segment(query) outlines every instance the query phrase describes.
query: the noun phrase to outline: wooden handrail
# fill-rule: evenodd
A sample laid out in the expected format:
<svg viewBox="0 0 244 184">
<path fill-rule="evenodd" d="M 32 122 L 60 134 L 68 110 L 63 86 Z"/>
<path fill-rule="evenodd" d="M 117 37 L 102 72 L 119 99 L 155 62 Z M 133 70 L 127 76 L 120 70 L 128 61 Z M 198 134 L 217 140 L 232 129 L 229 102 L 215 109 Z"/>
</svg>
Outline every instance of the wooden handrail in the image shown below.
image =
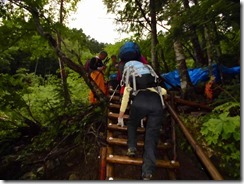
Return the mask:
<svg viewBox="0 0 244 184">
<path fill-rule="evenodd" d="M 206 104 L 201 103 L 187 100 L 183 99 L 178 96 L 177 96 L 170 94 L 171 95 L 166 95 L 165 98 L 166 101 L 171 101 L 172 97 L 174 99 L 174 103 L 177 104 L 181 104 L 193 107 L 195 107 L 203 109 L 210 111 L 213 109 L 213 108 Z"/>
<path fill-rule="evenodd" d="M 184 134 L 191 145 L 196 152 L 196 153 L 207 169 L 214 180 L 223 180 L 223 178 L 214 165 L 204 152 L 202 149 L 196 142 L 187 129 L 184 125 L 182 121 L 175 111 L 174 110 L 166 100 L 165 102 L 166 106 L 171 115 L 179 125 Z"/>
</svg>

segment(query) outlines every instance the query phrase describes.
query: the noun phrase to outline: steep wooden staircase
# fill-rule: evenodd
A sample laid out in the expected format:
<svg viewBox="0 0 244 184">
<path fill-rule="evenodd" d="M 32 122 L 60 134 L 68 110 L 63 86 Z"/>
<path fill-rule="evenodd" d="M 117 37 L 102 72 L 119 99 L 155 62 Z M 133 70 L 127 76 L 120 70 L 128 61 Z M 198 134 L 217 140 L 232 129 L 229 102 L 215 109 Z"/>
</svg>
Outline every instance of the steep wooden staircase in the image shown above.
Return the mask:
<svg viewBox="0 0 244 184">
<path fill-rule="evenodd" d="M 121 127 L 117 125 L 117 121 L 120 105 L 120 99 L 119 92 L 111 90 L 110 93 L 111 95 L 107 118 L 106 136 L 107 146 L 102 148 L 100 153 L 101 157 L 101 165 L 100 180 L 141 180 L 141 168 L 143 161 L 142 157 L 143 153 L 144 143 L 144 136 L 145 128 L 138 127 L 137 132 L 137 146 L 138 152 L 136 157 L 130 157 L 126 156 L 127 148 L 127 130 L 126 123 L 129 117 L 127 108 L 125 119 L 124 117 L 125 126 Z M 157 148 L 157 164 L 156 162 L 157 170 L 153 176 L 152 180 L 172 180 L 176 179 L 175 175 L 175 171 L 180 165 L 176 158 L 176 146 L 175 135 L 174 122 L 169 117 L 169 122 L 163 125 L 162 126 L 160 139 Z M 146 120 L 144 120 L 144 127 L 146 127 Z"/>
</svg>

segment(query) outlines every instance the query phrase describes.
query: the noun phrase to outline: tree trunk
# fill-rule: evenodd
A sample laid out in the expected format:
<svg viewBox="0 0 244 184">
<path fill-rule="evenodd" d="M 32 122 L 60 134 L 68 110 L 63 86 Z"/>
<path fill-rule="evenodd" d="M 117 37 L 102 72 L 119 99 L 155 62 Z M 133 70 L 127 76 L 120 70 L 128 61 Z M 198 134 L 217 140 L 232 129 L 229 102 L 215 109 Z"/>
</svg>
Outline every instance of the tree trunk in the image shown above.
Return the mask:
<svg viewBox="0 0 244 184">
<path fill-rule="evenodd" d="M 58 58 L 59 60 L 60 73 L 62 84 L 64 96 L 64 106 L 66 107 L 70 104 L 71 104 L 70 94 L 69 94 L 67 82 L 67 78 L 68 76 L 65 69 L 64 64 L 64 60 L 63 62 L 61 58 Z M 60 5 L 60 16 L 59 21 L 62 26 L 63 22 L 63 0 L 61 0 Z M 60 51 L 61 49 L 61 34 L 59 33 L 57 33 L 57 46 Z"/>
<path fill-rule="evenodd" d="M 191 40 L 193 47 L 195 57 L 197 62 L 196 64 L 197 66 L 199 65 L 206 66 L 207 64 L 207 62 L 204 57 L 199 41 L 195 26 L 190 23 L 189 24 L 189 28 L 191 32 Z M 184 0 L 183 3 L 186 10 L 189 10 L 190 9 L 189 5 L 189 1 L 188 0 Z"/>
<path fill-rule="evenodd" d="M 206 61 L 206 65 L 208 65 L 208 58 L 207 47 L 207 43 L 205 35 L 205 27 L 203 26 L 202 25 L 199 29 L 199 33 L 201 37 L 202 42 L 201 40 L 201 46 L 204 58 L 207 58 L 205 59 Z"/>
<path fill-rule="evenodd" d="M 150 11 L 151 23 L 150 27 L 151 25 L 151 52 L 152 66 L 157 74 L 158 72 L 159 74 L 160 70 L 158 61 L 157 50 L 158 41 L 157 36 L 157 30 L 156 26 L 157 22 L 156 17 L 156 13 L 155 0 L 150 0 Z"/>
<path fill-rule="evenodd" d="M 164 68 L 166 73 L 170 72 L 169 69 L 169 68 L 165 60 L 164 53 L 162 47 L 160 47 L 159 50 L 159 54 L 161 61 L 162 59 L 162 64 Z"/>
<path fill-rule="evenodd" d="M 217 29 L 217 27 L 214 21 L 211 21 L 213 34 L 214 40 L 214 44 L 216 52 L 215 57 L 216 61 L 218 61 L 218 59 L 221 55 L 222 53 L 220 45 L 219 37 Z"/>
<path fill-rule="evenodd" d="M 190 93 L 194 93 L 194 90 L 192 90 L 192 86 L 193 86 L 190 79 L 186 64 L 185 57 L 186 59 L 184 52 L 183 47 L 178 37 L 177 39 L 177 36 L 179 35 L 175 35 L 175 37 L 173 45 L 175 53 L 176 63 L 176 67 L 178 70 L 180 78 L 181 90 L 181 94 L 182 98 L 187 99 L 189 96 L 190 98 Z M 172 17 L 172 27 L 176 27 L 178 26 L 173 24 L 177 24 L 173 22 L 178 18 L 176 14 L 175 13 Z M 176 3 L 176 0 L 172 0 L 169 2 L 173 3 Z"/>
<path fill-rule="evenodd" d="M 180 42 L 181 41 L 176 40 L 174 43 L 174 48 L 176 59 L 177 66 L 176 67 L 178 70 L 180 78 L 182 94 L 182 96 L 185 100 L 188 96 L 188 92 L 190 92 L 192 84 L 190 79 L 185 60 L 185 57 L 182 46 Z"/>
<path fill-rule="evenodd" d="M 214 50 L 215 48 L 214 60 L 215 60 L 217 64 L 219 64 L 219 58 L 221 57 L 222 53 L 222 51 L 220 45 L 219 37 L 217 29 L 217 27 L 214 21 L 211 21 L 212 25 L 212 28 L 214 40 Z M 218 65 L 218 73 L 219 71 L 221 83 L 223 84 L 224 80 L 223 79 L 224 77 L 222 72 L 220 68 L 220 65 Z"/>
<path fill-rule="evenodd" d="M 214 35 L 217 33 L 213 32 L 216 30 L 211 30 L 206 24 L 205 27 L 205 36 L 207 44 L 208 61 L 209 73 L 209 77 L 213 76 L 213 67 L 212 67 L 214 59 L 217 64 L 218 61 L 219 56 L 220 58 L 221 51 L 219 47 L 218 49 L 218 44 L 216 47 L 213 41 L 214 39 L 218 39 L 215 37 L 218 35 Z M 221 70 L 219 69 L 220 76 L 221 78 L 221 82 L 223 82 L 223 76 Z M 213 33 L 213 37 L 212 35 Z"/>
<path fill-rule="evenodd" d="M 212 50 L 213 52 L 213 46 L 209 32 L 209 28 L 208 30 L 207 25 L 205 25 L 205 36 L 206 40 L 207 52 L 208 61 L 209 71 L 209 75 L 210 77 L 213 73 L 212 69 L 213 59 L 213 55 Z"/>
<path fill-rule="evenodd" d="M 49 33 L 44 32 L 44 31 L 41 25 L 39 17 L 39 13 L 38 13 L 37 9 L 29 8 L 28 11 L 32 14 L 38 33 L 46 39 L 47 39 L 50 45 L 54 50 L 59 58 L 71 69 L 80 74 L 81 74 L 84 79 L 84 80 L 88 86 L 92 91 L 97 99 L 102 103 L 107 103 L 108 101 L 108 99 L 104 94 L 93 80 L 92 81 L 81 62 L 80 65 L 77 64 L 67 57 L 58 47 L 57 41 L 55 40 L 53 36 Z"/>
<path fill-rule="evenodd" d="M 198 65 L 197 66 L 200 64 L 200 65 L 205 66 L 207 65 L 207 62 L 205 58 L 204 57 L 199 41 L 195 28 L 192 26 L 190 26 L 192 38 L 191 36 L 191 42 L 192 42 L 195 55 L 196 59 Z"/>
</svg>

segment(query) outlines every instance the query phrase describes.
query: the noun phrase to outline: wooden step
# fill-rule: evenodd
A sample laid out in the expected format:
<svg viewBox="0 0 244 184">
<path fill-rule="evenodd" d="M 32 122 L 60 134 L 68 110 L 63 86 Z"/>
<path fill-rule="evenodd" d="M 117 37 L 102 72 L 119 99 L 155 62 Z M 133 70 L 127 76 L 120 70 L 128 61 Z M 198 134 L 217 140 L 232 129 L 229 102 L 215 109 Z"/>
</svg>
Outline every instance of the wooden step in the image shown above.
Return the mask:
<svg viewBox="0 0 244 184">
<path fill-rule="evenodd" d="M 108 176 L 107 178 L 106 176 L 106 180 L 114 180 L 118 181 L 123 180 L 124 181 L 133 180 L 137 180 L 139 179 L 134 179 L 124 178 L 112 177 Z"/>
<path fill-rule="evenodd" d="M 122 127 L 117 125 L 118 124 L 115 124 L 109 123 L 107 127 L 109 130 L 115 130 L 122 131 L 126 132 L 127 130 L 127 126 Z M 145 129 L 140 127 L 138 127 L 137 130 L 137 132 L 142 133 L 146 132 L 145 131 Z"/>
<path fill-rule="evenodd" d="M 119 115 L 119 113 L 113 112 L 110 111 L 108 114 L 108 118 L 113 119 L 118 119 Z M 125 119 L 123 120 L 128 120 L 129 116 L 128 114 L 124 114 L 123 118 Z M 143 119 L 144 123 L 146 122 L 146 119 Z"/>
<path fill-rule="evenodd" d="M 116 95 L 113 96 L 109 95 L 108 98 L 112 100 L 110 101 L 116 101 L 120 102 L 121 98 L 120 96 L 114 96 Z"/>
<path fill-rule="evenodd" d="M 108 114 L 108 118 L 113 119 L 117 119 L 119 115 L 119 113 L 117 113 L 109 112 Z M 124 120 L 128 120 L 129 116 L 130 115 L 125 114 L 124 116 Z"/>
<path fill-rule="evenodd" d="M 110 103 L 109 106 L 109 108 L 120 109 L 121 104 L 114 103 Z M 128 105 L 126 110 L 129 110 L 129 106 Z"/>
<path fill-rule="evenodd" d="M 135 165 L 142 165 L 143 161 L 142 158 L 138 158 L 125 156 L 113 155 L 109 155 L 106 157 L 106 161 L 110 163 L 116 164 L 120 164 Z M 169 168 L 171 169 L 175 168 L 179 168 L 180 165 L 178 161 L 171 161 L 157 160 L 156 165 L 158 167 Z"/>
<path fill-rule="evenodd" d="M 110 103 L 109 106 L 109 108 L 113 108 L 120 109 L 121 104 L 120 106 L 120 104 Z"/>
<path fill-rule="evenodd" d="M 117 131 L 115 130 L 120 131 L 127 132 L 127 128 L 126 123 L 125 123 L 124 127 L 118 126 L 117 123 L 113 123 L 112 122 L 108 123 L 108 127 L 107 125 L 108 130 L 113 130 Z M 139 126 L 137 129 L 137 132 L 140 133 L 145 133 L 145 128 L 143 128 Z M 161 127 L 160 132 L 161 134 L 164 133 Z"/>
<path fill-rule="evenodd" d="M 127 139 L 117 138 L 111 137 L 107 137 L 107 142 L 112 145 L 116 145 L 127 146 Z M 160 142 L 159 143 L 157 147 L 159 149 L 167 149 L 172 148 L 172 145 L 168 143 L 164 143 Z M 137 141 L 137 146 L 140 147 L 144 147 L 144 141 Z"/>
<path fill-rule="evenodd" d="M 116 113 L 120 111 L 120 108 L 121 104 L 119 103 L 110 103 L 108 107 L 111 112 L 115 112 Z M 129 112 L 129 108 L 130 109 L 128 105 L 126 109 L 126 114 L 130 113 Z"/>
<path fill-rule="evenodd" d="M 111 88 L 109 88 L 108 92 L 109 90 L 109 93 L 113 94 L 114 92 L 115 91 Z M 116 90 L 115 92 L 116 96 L 119 96 L 120 92 L 120 90 Z"/>
</svg>

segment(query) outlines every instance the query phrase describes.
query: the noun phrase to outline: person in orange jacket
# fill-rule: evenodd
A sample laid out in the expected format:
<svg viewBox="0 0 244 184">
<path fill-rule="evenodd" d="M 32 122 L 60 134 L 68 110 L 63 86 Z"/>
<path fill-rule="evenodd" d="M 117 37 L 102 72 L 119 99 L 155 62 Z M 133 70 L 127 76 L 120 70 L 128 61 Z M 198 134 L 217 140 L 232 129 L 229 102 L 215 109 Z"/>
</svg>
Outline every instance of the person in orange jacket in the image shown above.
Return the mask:
<svg viewBox="0 0 244 184">
<path fill-rule="evenodd" d="M 99 52 L 98 56 L 93 57 L 90 62 L 90 66 L 89 66 L 91 71 L 90 76 L 102 91 L 106 96 L 108 92 L 107 89 L 106 82 L 104 76 L 104 71 L 106 67 L 105 66 L 102 61 L 106 58 L 108 54 L 107 53 L 106 51 L 103 51 Z M 89 96 L 89 101 L 92 105 L 93 104 L 97 102 L 97 100 L 94 95 L 92 91 L 90 89 Z"/>
<path fill-rule="evenodd" d="M 215 82 L 215 77 L 213 76 L 211 76 L 209 81 L 206 83 L 205 88 L 205 94 L 207 98 L 207 99 L 212 100 L 213 100 L 213 86 Z"/>
</svg>

